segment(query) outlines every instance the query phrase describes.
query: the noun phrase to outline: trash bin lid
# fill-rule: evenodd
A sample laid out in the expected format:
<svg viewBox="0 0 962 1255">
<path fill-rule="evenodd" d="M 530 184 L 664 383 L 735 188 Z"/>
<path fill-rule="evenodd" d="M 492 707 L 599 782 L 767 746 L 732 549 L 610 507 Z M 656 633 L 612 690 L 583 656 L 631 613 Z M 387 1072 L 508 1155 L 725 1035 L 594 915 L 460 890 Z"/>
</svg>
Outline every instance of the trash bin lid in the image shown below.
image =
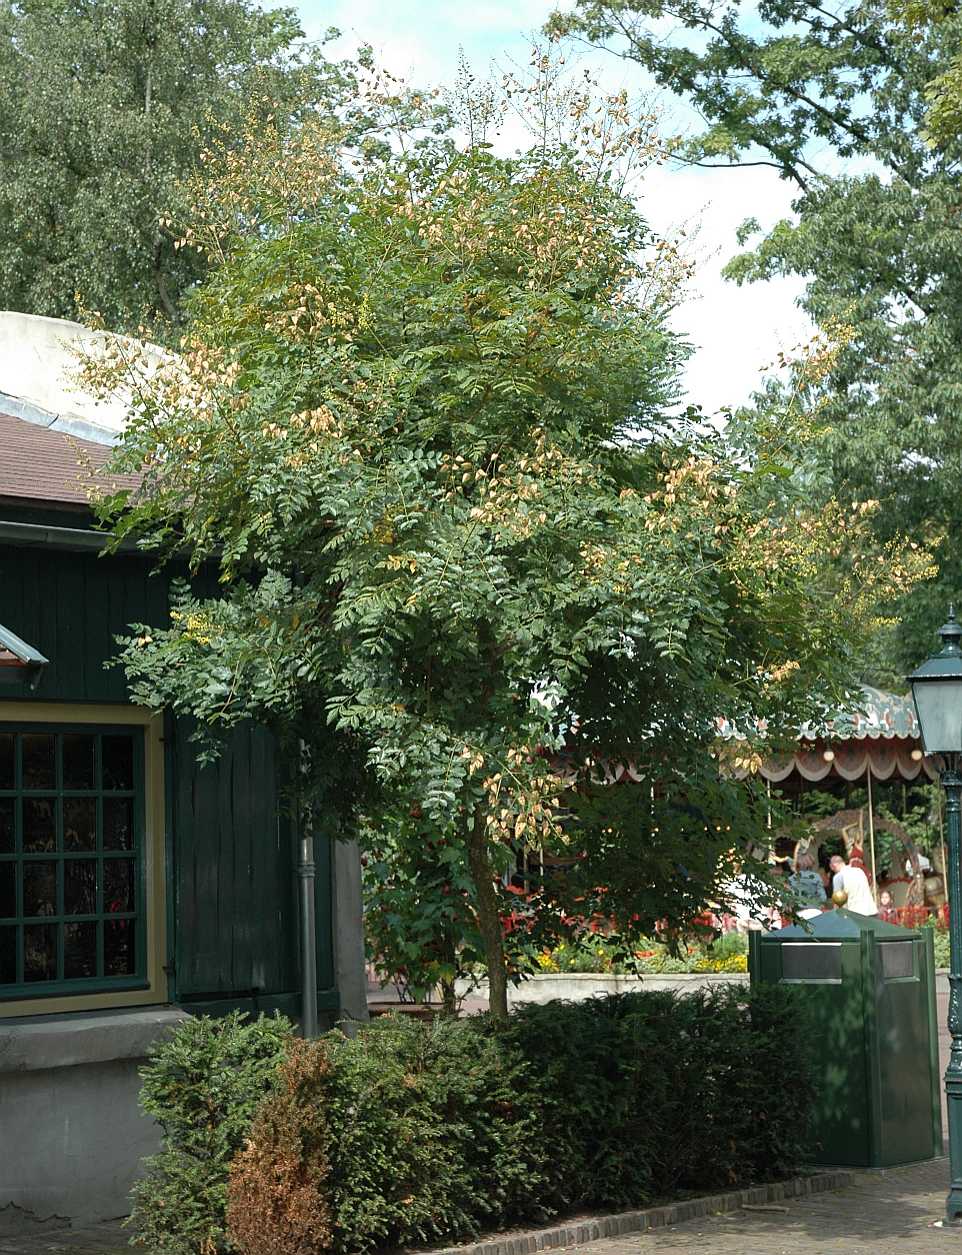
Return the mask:
<svg viewBox="0 0 962 1255">
<path fill-rule="evenodd" d="M 795 924 L 765 933 L 762 939 L 767 942 L 816 941 L 857 941 L 863 932 L 871 932 L 880 940 L 909 940 L 920 936 L 919 931 L 888 923 L 875 916 L 866 916 L 841 907 L 824 912 L 803 924 Z"/>
</svg>

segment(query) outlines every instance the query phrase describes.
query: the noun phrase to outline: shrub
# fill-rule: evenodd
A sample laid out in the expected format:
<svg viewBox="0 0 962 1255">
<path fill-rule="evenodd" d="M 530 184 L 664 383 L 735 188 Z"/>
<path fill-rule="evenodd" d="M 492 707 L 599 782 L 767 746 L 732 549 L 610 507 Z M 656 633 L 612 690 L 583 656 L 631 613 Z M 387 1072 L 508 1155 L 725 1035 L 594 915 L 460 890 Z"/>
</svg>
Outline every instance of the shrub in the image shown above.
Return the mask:
<svg viewBox="0 0 962 1255">
<path fill-rule="evenodd" d="M 746 935 L 733 930 L 717 937 L 706 946 L 706 957 L 719 960 L 740 956 L 748 956 L 748 940 Z"/>
<path fill-rule="evenodd" d="M 799 1044 L 811 1039 L 798 990 L 736 986 L 683 996 L 645 991 L 580 1002 L 522 1006 L 503 1025 L 483 1016 L 426 1023 L 396 1016 L 361 1027 L 352 1040 L 336 1032 L 306 1046 L 272 1021 L 185 1024 L 145 1071 L 145 1108 L 165 1123 L 165 1149 L 138 1190 L 137 1214 L 142 1243 L 161 1253 L 213 1255 L 226 1247 L 227 1160 L 238 1151 L 230 1176 L 229 1234 L 242 1255 L 305 1255 L 332 1249 L 345 1253 L 472 1238 L 481 1231 L 574 1208 L 635 1206 L 690 1190 L 705 1191 L 784 1175 L 804 1160 L 814 1084 Z"/>
<path fill-rule="evenodd" d="M 802 1003 L 788 989 L 735 987 L 688 995 L 644 991 L 572 1004 L 520 1007 L 502 1033 L 529 1064 L 529 1101 L 540 1112 L 545 1143 L 556 1151 L 549 1174 L 549 1199 L 557 1207 L 615 1207 L 635 1205 L 685 1190 L 726 1187 L 737 1180 L 767 1179 L 802 1161 L 813 1087 L 798 1056 L 798 1042 L 804 1039 Z M 782 1079 L 789 1059 L 796 1081 L 788 1088 Z"/>
<path fill-rule="evenodd" d="M 504 1029 L 493 1028 L 502 1044 L 528 1063 L 526 1101 L 538 1113 L 542 1142 L 549 1151 L 545 1199 L 555 1210 L 594 1204 L 622 1204 L 648 1196 L 651 1170 L 644 1150 L 648 1135 L 635 1090 L 640 1081 L 633 1073 L 650 1066 L 651 1061 L 624 1055 L 619 1013 L 625 999 L 615 996 L 574 1003 L 553 1002 L 542 1006 L 530 1004 L 519 1006 Z M 653 994 L 650 1001 L 672 1003 L 672 996 Z"/>
<path fill-rule="evenodd" d="M 247 1016 L 235 1013 L 218 1020 L 202 1017 L 185 1021 L 167 1041 L 155 1045 L 142 1072 L 141 1105 L 145 1113 L 158 1121 L 163 1131 L 163 1151 L 144 1161 L 146 1175 L 133 1186 L 131 1224 L 136 1232 L 132 1243 L 162 1255 L 208 1255 L 226 1249 L 225 1215 L 227 1178 L 231 1161 L 242 1146 L 258 1106 L 273 1085 L 279 1066 L 292 1039 L 292 1024 L 280 1017 L 247 1022 Z"/>
<path fill-rule="evenodd" d="M 330 1139 L 328 1120 L 331 1069 L 326 1044 L 294 1041 L 279 1072 L 277 1084 L 258 1110 L 246 1145 L 231 1165 L 227 1197 L 227 1227 L 234 1245 L 245 1255 L 309 1255 L 330 1248 L 332 1219 L 329 1199 Z"/>
<path fill-rule="evenodd" d="M 346 1251 L 473 1237 L 480 1230 L 530 1213 L 542 1190 L 542 1150 L 537 1111 L 525 1102 L 527 1080 L 520 1062 L 502 1049 L 499 1041 L 484 1033 L 481 1020 L 437 1020 L 426 1024 L 395 1016 L 364 1026 L 352 1040 L 329 1035 L 333 1078 L 330 1118 L 334 1146 L 332 1184 L 337 1246 Z"/>
</svg>

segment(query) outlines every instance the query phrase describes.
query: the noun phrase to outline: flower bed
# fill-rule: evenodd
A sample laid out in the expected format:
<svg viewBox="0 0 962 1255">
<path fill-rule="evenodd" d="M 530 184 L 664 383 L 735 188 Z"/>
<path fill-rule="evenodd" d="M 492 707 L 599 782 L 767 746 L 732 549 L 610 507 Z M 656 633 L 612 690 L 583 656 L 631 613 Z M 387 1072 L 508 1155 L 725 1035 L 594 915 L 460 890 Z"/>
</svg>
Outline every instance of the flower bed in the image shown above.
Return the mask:
<svg viewBox="0 0 962 1255">
<path fill-rule="evenodd" d="M 796 1065 L 791 1087 L 781 1083 L 784 1061 L 806 1035 L 794 991 L 778 987 L 755 990 L 739 985 L 681 997 L 666 993 L 643 993 L 517 1009 L 503 1027 L 483 1016 L 423 1023 L 392 1017 L 361 1028 L 352 1040 L 337 1033 L 303 1044 L 282 1021 L 191 1021 L 157 1051 L 145 1070 L 144 1107 L 165 1129 L 165 1146 L 135 1190 L 133 1220 L 139 1244 L 164 1255 L 237 1251 L 245 1255 L 293 1255 L 308 1250 L 346 1252 L 469 1239 L 479 1232 L 585 1208 L 637 1207 L 690 1190 L 706 1191 L 785 1176 L 803 1159 L 811 1088 L 803 1066 Z"/>
<path fill-rule="evenodd" d="M 631 976 L 658 975 L 682 973 L 747 972 L 747 939 L 739 933 L 729 933 L 708 944 L 684 946 L 676 954 L 657 941 L 644 942 L 631 952 L 599 935 L 580 940 L 577 944 L 563 945 L 536 955 L 539 972 L 555 974 L 592 973 Z"/>
</svg>

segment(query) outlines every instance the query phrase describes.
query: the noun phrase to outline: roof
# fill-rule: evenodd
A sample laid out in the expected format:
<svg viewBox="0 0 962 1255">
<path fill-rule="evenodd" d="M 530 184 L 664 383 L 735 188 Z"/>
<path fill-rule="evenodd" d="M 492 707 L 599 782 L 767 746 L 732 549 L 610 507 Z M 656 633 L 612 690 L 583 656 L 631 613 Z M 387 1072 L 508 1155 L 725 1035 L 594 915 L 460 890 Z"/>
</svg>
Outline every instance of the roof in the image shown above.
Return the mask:
<svg viewBox="0 0 962 1255">
<path fill-rule="evenodd" d="M 920 730 L 912 696 L 888 693 L 864 684 L 861 688 L 861 698 L 846 708 L 829 711 L 819 725 L 807 723 L 799 730 L 799 741 L 885 739 L 920 740 Z M 729 720 L 722 716 L 715 720 L 719 736 L 725 740 L 744 740 L 746 735 Z M 763 737 L 768 727 L 762 720 L 755 727 Z"/>
<path fill-rule="evenodd" d="M 836 713 L 829 725 L 830 732 L 836 739 L 920 739 L 920 730 L 912 696 L 891 694 L 867 685 L 862 687 L 862 699 L 855 708 Z"/>
<path fill-rule="evenodd" d="M 923 753 L 917 715 L 912 696 L 887 693 L 863 684 L 860 698 L 847 708 L 828 712 L 819 725 L 807 724 L 800 729 L 794 752 L 772 754 L 758 766 L 759 775 L 773 783 L 781 783 L 794 774 L 811 783 L 820 781 L 831 775 L 850 782 L 865 779 L 868 771 L 877 780 L 899 779 L 911 782 L 923 774 L 930 780 L 938 779 L 938 764 Z M 717 718 L 716 725 L 720 738 L 726 741 L 742 741 L 746 736 L 729 719 Z M 763 740 L 768 729 L 760 720 L 755 728 Z M 736 775 L 746 775 L 748 768 L 743 766 L 734 770 Z"/>
<path fill-rule="evenodd" d="M 82 367 L 87 361 L 100 359 L 106 350 L 119 347 L 127 361 L 149 368 L 168 358 L 160 348 L 118 335 L 89 328 L 74 322 L 13 311 L 0 311 L 0 411 L 69 430 L 82 438 L 112 444 L 123 429 L 132 399 L 130 393 L 119 386 L 108 396 L 93 393 L 82 378 Z"/>
<path fill-rule="evenodd" d="M 113 452 L 109 445 L 78 438 L 58 430 L 0 412 L 0 500 L 54 503 L 76 507 L 89 506 L 91 497 L 99 492 L 115 492 L 125 488 L 136 488 L 139 482 L 137 476 L 107 476 L 100 473 Z"/>
</svg>

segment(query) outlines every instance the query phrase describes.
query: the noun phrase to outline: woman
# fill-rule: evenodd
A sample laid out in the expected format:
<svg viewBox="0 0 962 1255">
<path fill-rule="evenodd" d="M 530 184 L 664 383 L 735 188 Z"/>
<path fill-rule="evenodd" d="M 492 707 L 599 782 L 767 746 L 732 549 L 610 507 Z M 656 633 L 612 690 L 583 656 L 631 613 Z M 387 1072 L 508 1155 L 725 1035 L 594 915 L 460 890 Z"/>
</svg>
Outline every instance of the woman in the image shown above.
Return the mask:
<svg viewBox="0 0 962 1255">
<path fill-rule="evenodd" d="M 788 878 L 787 886 L 797 906 L 798 912 L 801 918 L 812 918 L 820 913 L 826 900 L 826 890 L 822 879 L 818 872 L 815 857 L 809 852 L 797 854 L 794 873 Z"/>
</svg>

